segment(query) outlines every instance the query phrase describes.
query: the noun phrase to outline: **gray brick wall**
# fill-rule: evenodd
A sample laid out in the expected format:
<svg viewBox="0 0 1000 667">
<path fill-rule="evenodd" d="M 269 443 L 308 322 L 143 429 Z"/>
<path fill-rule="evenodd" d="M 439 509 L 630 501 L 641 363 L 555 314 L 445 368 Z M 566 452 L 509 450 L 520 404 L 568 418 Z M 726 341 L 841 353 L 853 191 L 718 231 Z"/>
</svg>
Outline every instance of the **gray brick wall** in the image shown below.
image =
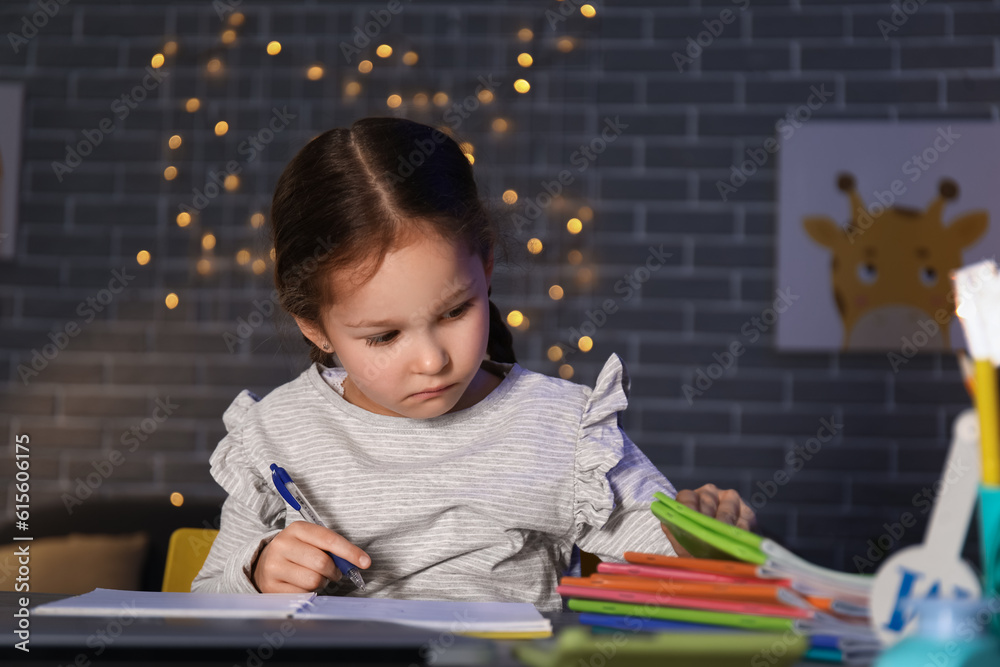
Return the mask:
<svg viewBox="0 0 1000 667">
<path fill-rule="evenodd" d="M 360 77 L 338 46 L 385 4 L 242 2 L 245 20 L 231 46 L 219 41 L 225 24 L 209 2 L 52 2 L 59 10 L 18 48 L 0 43 L 0 78 L 26 82 L 20 214 L 15 260 L 0 264 L 0 354 L 8 380 L 0 390 L 0 430 L 9 444 L 22 432 L 32 436 L 32 503 L 57 502 L 98 473 L 100 495 L 222 496 L 207 472 L 207 458 L 224 432 L 220 414 L 243 387 L 262 394 L 300 373 L 307 360 L 290 319 L 268 316 L 232 354 L 223 341 L 271 290 L 270 269 L 258 276 L 233 259 L 241 247 L 264 259 L 270 246 L 248 216 L 266 208 L 278 173 L 297 148 L 319 132 L 367 115 L 400 115 L 444 125 L 440 107 L 387 109 L 388 94 L 445 91 L 456 101 L 475 92 L 478 77 L 492 75 L 501 83 L 494 99 L 456 127 L 459 137 L 473 142 L 483 194 L 496 198 L 509 187 L 530 198 L 572 164 L 574 151 L 598 136 L 607 117 L 629 125 L 565 190 L 568 203 L 593 207 L 595 219 L 575 238 L 564 232 L 565 214 L 553 207 L 518 238 L 541 237 L 547 249 L 498 269 L 493 295 L 502 310 L 523 309 L 532 325 L 514 336 L 522 366 L 555 376 L 558 366 L 545 357 L 608 298 L 620 306 L 595 333 L 593 351 L 568 354 L 577 381 L 590 385 L 610 352 L 622 355 L 633 377 L 632 400 L 623 423 L 630 435 L 679 488 L 714 482 L 756 500 L 762 530 L 819 563 L 849 569 L 906 510 L 918 518 L 901 543 L 919 541 L 928 517 L 914 498 L 938 478 L 954 416 L 968 404 L 953 356 L 922 352 L 896 374 L 881 354 L 777 354 L 769 330 L 752 342 L 741 329 L 775 299 L 775 166 L 767 163 L 726 203 L 713 186 L 746 151 L 773 135 L 775 122 L 806 99 L 812 85 L 836 91 L 814 118 L 998 118 L 1000 7 L 987 1 L 906 3 L 912 12 L 895 15 L 887 2 L 805 0 L 644 0 L 598 4 L 598 17 L 549 21 L 568 3 L 408 2 L 378 37 L 397 51 L 387 64 L 364 48 L 377 67 Z M 219 195 L 184 229 L 174 222 L 178 208 L 238 154 L 238 143 L 264 126 L 276 106 L 297 116 L 241 173 L 239 190 Z M 110 105 L 143 81 L 150 58 L 171 37 L 180 45 L 163 69 L 167 76 L 122 120 Z M 116 126 L 71 173 L 57 179 L 51 165 L 108 117 Z M 736 343 L 747 345 L 735 365 L 690 404 L 682 392 Z M 670 258 L 626 300 L 614 285 L 661 245 Z M 17 371 L 71 323 L 79 333 L 26 385 Z M 42 10 L 36 1 L 0 5 L 0 33 L 18 32 Z M 0 507 L 13 514 L 13 450 L 3 446 Z M 673 56 L 713 25 L 717 34 L 679 70 Z M 197 273 L 201 235 L 210 230 L 217 238 L 210 275 Z M 593 278 L 580 283 L 565 253 L 580 249 Z M 134 279 L 104 304 L 101 295 L 122 267 Z M 309 82 L 303 71 L 316 61 L 327 67 L 324 79 Z M 204 66 L 214 56 L 224 63 L 225 77 L 206 76 Z M 824 420 L 836 424 L 834 438 L 812 444 Z M 512 81 L 525 74 L 533 85 L 528 96 L 513 92 Z M 489 129 L 494 117 L 508 118 L 512 130 L 500 136 Z M 557 281 L 567 289 L 563 301 L 549 300 L 546 288 Z M 158 401 L 176 406 L 162 423 L 153 421 Z M 265 56 L 264 45 L 275 38 L 284 44 L 279 57 Z M 414 68 L 398 63 L 408 48 L 421 54 Z M 348 79 L 364 84 L 357 98 L 342 94 Z M 514 62 L 522 50 L 536 58 L 527 72 Z M 555 48 L 561 36 L 576 40 L 569 54 Z M 231 124 L 224 138 L 211 131 L 218 119 Z M 183 110 L 192 95 L 203 102 L 196 114 Z M 173 182 L 161 177 L 167 164 L 180 169 Z M 169 291 L 181 298 L 173 311 L 163 305 Z M 185 139 L 177 151 L 165 143 L 176 132 Z M 142 248 L 153 254 L 148 266 L 135 263 Z M 534 39 L 520 43 L 517 30 L 534 29 Z"/>
</svg>

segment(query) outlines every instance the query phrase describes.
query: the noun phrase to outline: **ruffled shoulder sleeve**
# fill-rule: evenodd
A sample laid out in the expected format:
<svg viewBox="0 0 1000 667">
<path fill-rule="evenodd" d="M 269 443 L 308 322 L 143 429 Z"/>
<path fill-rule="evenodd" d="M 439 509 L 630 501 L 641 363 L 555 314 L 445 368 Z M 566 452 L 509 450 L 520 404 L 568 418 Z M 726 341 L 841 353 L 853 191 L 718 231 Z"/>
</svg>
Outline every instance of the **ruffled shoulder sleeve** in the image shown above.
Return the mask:
<svg viewBox="0 0 1000 667">
<path fill-rule="evenodd" d="M 223 421 L 228 432 L 220 441 L 210 458 L 210 470 L 213 477 L 228 494 L 248 506 L 262 521 L 266 521 L 275 511 L 267 483 L 252 463 L 252 443 L 245 438 L 250 409 L 261 399 L 245 388 L 224 412 Z"/>
<path fill-rule="evenodd" d="M 627 408 L 631 380 L 621 359 L 617 354 L 612 354 L 600 372 L 583 410 L 575 456 L 574 509 L 576 524 L 601 528 L 607 521 L 615 507 L 615 495 L 607 473 L 620 462 L 625 453 L 625 442 L 621 424 L 620 412 Z"/>
</svg>

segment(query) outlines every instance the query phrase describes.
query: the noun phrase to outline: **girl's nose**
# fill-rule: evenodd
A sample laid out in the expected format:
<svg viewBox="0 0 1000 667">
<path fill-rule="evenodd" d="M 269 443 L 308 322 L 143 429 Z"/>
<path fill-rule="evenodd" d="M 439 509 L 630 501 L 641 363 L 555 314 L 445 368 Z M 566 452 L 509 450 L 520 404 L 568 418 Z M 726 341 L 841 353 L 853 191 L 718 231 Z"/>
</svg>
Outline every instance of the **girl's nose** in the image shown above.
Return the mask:
<svg viewBox="0 0 1000 667">
<path fill-rule="evenodd" d="M 450 362 L 450 358 L 444 345 L 432 335 L 427 335 L 423 340 L 417 354 L 416 363 L 418 372 L 427 375 L 435 375 L 441 372 Z"/>
</svg>

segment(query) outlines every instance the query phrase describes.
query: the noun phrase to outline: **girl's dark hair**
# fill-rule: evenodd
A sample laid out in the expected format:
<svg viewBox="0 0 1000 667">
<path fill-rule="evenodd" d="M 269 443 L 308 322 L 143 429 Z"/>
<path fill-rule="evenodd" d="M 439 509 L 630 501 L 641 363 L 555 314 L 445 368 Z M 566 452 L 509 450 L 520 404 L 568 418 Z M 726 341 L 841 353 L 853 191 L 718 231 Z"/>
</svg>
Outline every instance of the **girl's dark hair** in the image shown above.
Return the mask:
<svg viewBox="0 0 1000 667">
<path fill-rule="evenodd" d="M 360 285 L 374 277 L 387 253 L 418 226 L 449 240 L 462 243 L 485 262 L 494 249 L 506 250 L 498 219 L 479 198 L 471 164 L 456 142 L 438 129 L 406 119 L 390 117 L 369 117 L 355 121 L 349 129 L 335 128 L 318 135 L 302 148 L 284 169 L 277 183 L 271 206 L 271 239 L 274 250 L 275 284 L 281 307 L 292 315 L 320 326 L 322 308 L 337 297 L 329 292 L 328 272 L 352 267 L 352 279 Z M 489 300 L 490 322 L 487 352 L 492 361 L 515 363 L 512 336 L 495 304 Z M 310 360 L 334 367 L 333 353 L 322 350 L 303 335 L 310 348 Z"/>
</svg>

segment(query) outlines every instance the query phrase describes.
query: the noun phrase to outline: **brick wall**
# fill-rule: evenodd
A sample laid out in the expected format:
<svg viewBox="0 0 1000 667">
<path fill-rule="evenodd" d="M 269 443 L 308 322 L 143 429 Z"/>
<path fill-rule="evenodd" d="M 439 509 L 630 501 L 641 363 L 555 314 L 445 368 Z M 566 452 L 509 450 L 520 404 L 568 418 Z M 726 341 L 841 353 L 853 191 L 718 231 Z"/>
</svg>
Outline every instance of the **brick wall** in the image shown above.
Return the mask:
<svg viewBox="0 0 1000 667">
<path fill-rule="evenodd" d="M 223 497 L 208 473 L 207 458 L 224 432 L 220 414 L 243 387 L 262 394 L 297 375 L 306 365 L 305 348 L 288 319 L 269 315 L 231 353 L 225 341 L 271 292 L 269 244 L 249 216 L 266 209 L 277 175 L 294 152 L 316 133 L 366 115 L 401 115 L 450 127 L 475 146 L 476 168 L 485 194 L 496 199 L 508 187 L 521 194 L 520 209 L 565 169 L 574 170 L 563 201 L 520 230 L 517 241 L 540 237 L 546 250 L 499 268 L 492 295 L 502 310 L 521 309 L 530 327 L 514 332 L 519 361 L 527 368 L 556 376 L 559 368 L 545 354 L 611 300 L 590 352 L 568 354 L 575 381 L 591 384 L 610 352 L 621 354 L 633 378 L 631 405 L 623 421 L 629 434 L 679 488 L 713 482 L 755 499 L 763 530 L 818 563 L 849 569 L 907 511 L 916 518 L 901 543 L 919 541 L 927 521 L 926 502 L 914 498 L 938 478 L 954 416 L 968 404 L 953 357 L 923 352 L 895 374 L 883 354 L 777 354 L 768 330 L 729 371 L 690 404 L 681 391 L 742 336 L 741 327 L 775 299 L 775 164 L 766 164 L 726 203 L 713 185 L 817 85 L 836 93 L 813 117 L 897 120 L 997 117 L 1000 9 L 994 2 L 910 2 L 894 16 L 889 3 L 769 0 L 643 1 L 600 3 L 596 19 L 559 13 L 565 3 L 409 2 L 349 64 L 339 45 L 387 4 L 243 2 L 234 44 L 219 39 L 227 25 L 210 2 L 51 2 L 46 18 L 36 2 L 0 6 L 0 28 L 25 38 L 0 44 L 0 78 L 26 82 L 20 214 L 14 261 L 0 263 L 0 352 L 8 380 L 0 391 L 0 433 L 31 435 L 34 504 L 80 495 L 89 474 L 103 496 L 139 494 Z M 497 96 L 456 123 L 442 107 L 413 105 L 414 93 L 443 91 L 460 103 L 492 74 Z M 241 166 L 239 187 L 214 197 L 185 229 L 174 217 L 232 159 Z M 114 126 L 72 172 L 56 174 L 52 165 L 103 123 Z M 251 161 L 238 147 L 285 107 L 293 117 Z M 65 347 L 24 383 L 18 369 L 49 344 L 51 332 L 65 332 Z M 4 446 L 1 507 L 13 514 L 13 450 Z M 579 155 L 615 117 L 627 126 L 590 159 Z M 147 64 L 169 38 L 179 44 L 156 80 L 148 77 Z M 595 212 L 577 237 L 565 232 L 565 220 L 583 205 Z M 234 259 L 241 248 L 267 264 L 261 275 Z M 666 255 L 648 275 L 638 272 L 652 249 Z M 387 62 L 373 55 L 374 45 L 385 41 L 397 50 Z M 825 421 L 835 423 L 833 439 L 810 443 Z M 526 96 L 513 91 L 513 80 L 523 74 L 533 86 Z M 163 423 L 153 421 L 158 402 L 175 405 Z M 412 48 L 421 58 L 414 67 L 400 64 L 400 54 Z M 124 119 L 112 104 L 125 94 L 133 104 Z M 310 82 L 304 70 L 323 62 L 325 77 Z M 361 57 L 377 61 L 368 76 L 355 71 Z M 628 294 L 619 282 L 629 273 L 642 282 Z M 536 59 L 528 71 L 514 61 L 525 50 Z M 213 56 L 224 65 L 221 77 L 204 71 Z M 557 303 L 546 292 L 557 281 L 567 292 Z M 395 111 L 384 102 L 394 92 L 407 101 Z M 511 124 L 506 134 L 490 129 L 498 116 Z M 271 39 L 284 45 L 275 58 L 264 53 Z M 218 241 L 211 253 L 200 246 L 209 231 Z M 572 248 L 584 253 L 579 267 L 565 259 Z M 363 84 L 356 97 L 343 92 L 349 80 Z M 225 137 L 212 132 L 220 119 L 230 123 Z M 575 40 L 571 52 L 558 50 L 562 36 Z M 190 96 L 202 101 L 194 114 L 184 110 Z M 213 263 L 206 276 L 196 270 L 202 257 Z M 685 48 L 704 31 L 702 51 Z M 173 133 L 184 139 L 176 151 L 166 145 Z M 180 297 L 176 309 L 164 306 L 171 291 Z M 153 256 L 143 267 L 135 259 L 141 249 Z M 526 43 L 516 33 L 525 26 L 535 33 Z M 170 164 L 179 170 L 172 182 L 162 176 Z"/>
</svg>

